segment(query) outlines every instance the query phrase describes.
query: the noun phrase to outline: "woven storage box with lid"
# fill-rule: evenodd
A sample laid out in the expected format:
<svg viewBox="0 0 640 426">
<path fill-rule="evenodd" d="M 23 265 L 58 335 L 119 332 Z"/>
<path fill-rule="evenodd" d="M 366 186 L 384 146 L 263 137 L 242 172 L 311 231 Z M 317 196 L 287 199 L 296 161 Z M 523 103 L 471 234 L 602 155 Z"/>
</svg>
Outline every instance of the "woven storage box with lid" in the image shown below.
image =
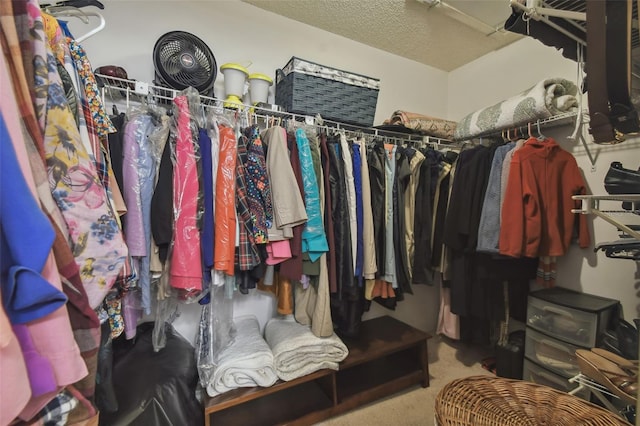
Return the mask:
<svg viewBox="0 0 640 426">
<path fill-rule="evenodd" d="M 275 102 L 289 112 L 307 115 L 319 114 L 325 119 L 364 126 L 369 126 L 373 125 L 380 83 L 377 79 L 329 67 L 298 58 L 293 56 L 282 70 L 278 70 L 276 77 L 276 83 Z"/>
<path fill-rule="evenodd" d="M 625 420 L 609 411 L 577 397 L 548 387 L 524 381 L 486 376 L 474 376 L 455 380 L 445 385 L 437 395 L 435 403 L 435 418 L 437 426 L 533 426 L 540 425 L 567 426 L 584 425 L 605 426 L 631 425 Z"/>
</svg>

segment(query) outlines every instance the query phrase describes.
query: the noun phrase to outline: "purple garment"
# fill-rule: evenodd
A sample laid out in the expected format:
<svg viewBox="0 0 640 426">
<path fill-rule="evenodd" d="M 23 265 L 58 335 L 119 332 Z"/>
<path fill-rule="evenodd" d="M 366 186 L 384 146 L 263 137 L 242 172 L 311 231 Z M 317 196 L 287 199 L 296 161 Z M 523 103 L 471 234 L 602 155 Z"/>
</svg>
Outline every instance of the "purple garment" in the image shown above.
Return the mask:
<svg viewBox="0 0 640 426">
<path fill-rule="evenodd" d="M 16 337 L 19 342 L 27 369 L 32 394 L 32 398 L 38 397 L 57 390 L 57 383 L 51 365 L 46 357 L 40 355 L 34 345 L 32 338 L 26 325 L 13 325 L 12 328 Z"/>
<path fill-rule="evenodd" d="M 139 289 L 132 289 L 125 293 L 122 299 L 122 314 L 124 321 L 125 337 L 129 340 L 134 338 L 136 334 L 138 322 L 141 320 L 143 311 L 141 307 L 141 293 Z"/>
<path fill-rule="evenodd" d="M 147 250 L 146 241 L 144 237 L 144 231 L 140 181 L 138 173 L 138 160 L 140 152 L 139 145 L 137 141 L 137 134 L 142 123 L 137 117 L 126 123 L 123 141 L 123 195 L 127 208 L 127 212 L 124 218 L 124 230 L 126 242 L 129 248 L 130 254 L 138 257 L 147 255 Z"/>
<path fill-rule="evenodd" d="M 138 285 L 141 289 L 141 305 L 147 315 L 151 313 L 150 266 L 151 238 L 151 202 L 155 185 L 155 178 L 156 162 L 152 153 L 151 143 L 148 137 L 155 127 L 151 115 L 141 114 L 133 117 L 126 125 L 123 143 L 123 170 L 124 196 L 127 208 L 124 225 L 126 242 L 129 246 L 130 253 L 134 258 L 135 268 L 138 274 Z"/>
</svg>

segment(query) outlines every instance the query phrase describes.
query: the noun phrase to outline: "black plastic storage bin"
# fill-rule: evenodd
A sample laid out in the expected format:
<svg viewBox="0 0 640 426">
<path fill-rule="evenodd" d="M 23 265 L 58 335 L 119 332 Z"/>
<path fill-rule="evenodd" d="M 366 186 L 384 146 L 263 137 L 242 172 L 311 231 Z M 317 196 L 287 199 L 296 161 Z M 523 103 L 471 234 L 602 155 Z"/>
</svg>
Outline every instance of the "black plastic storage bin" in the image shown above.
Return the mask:
<svg viewBox="0 0 640 426">
<path fill-rule="evenodd" d="M 288 112 L 314 116 L 319 113 L 324 119 L 368 127 L 373 125 L 379 89 L 380 80 L 362 75 L 329 67 L 292 56 L 286 66 L 276 72 L 276 79 L 275 102 Z"/>
</svg>

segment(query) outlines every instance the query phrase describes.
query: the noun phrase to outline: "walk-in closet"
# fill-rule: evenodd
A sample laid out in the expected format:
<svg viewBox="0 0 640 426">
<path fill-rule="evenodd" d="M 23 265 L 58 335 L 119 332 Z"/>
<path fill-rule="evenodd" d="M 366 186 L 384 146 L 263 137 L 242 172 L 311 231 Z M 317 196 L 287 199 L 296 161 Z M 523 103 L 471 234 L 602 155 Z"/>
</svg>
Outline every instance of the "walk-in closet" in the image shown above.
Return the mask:
<svg viewBox="0 0 640 426">
<path fill-rule="evenodd" d="M 0 69 L 0 426 L 63 425 L 119 426 L 336 425 L 514 425 L 533 424 L 638 425 L 640 297 L 640 49 L 638 1 L 478 0 L 297 0 L 124 1 L 106 0 L 0 0 L 2 63 Z"/>
</svg>

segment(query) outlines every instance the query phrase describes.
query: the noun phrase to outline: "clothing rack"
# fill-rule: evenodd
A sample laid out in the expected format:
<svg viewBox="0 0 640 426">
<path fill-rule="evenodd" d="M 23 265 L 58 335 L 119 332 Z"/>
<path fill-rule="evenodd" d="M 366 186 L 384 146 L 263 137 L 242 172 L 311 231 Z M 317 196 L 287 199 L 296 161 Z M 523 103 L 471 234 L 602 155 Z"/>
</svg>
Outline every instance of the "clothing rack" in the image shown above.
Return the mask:
<svg viewBox="0 0 640 426">
<path fill-rule="evenodd" d="M 528 135 L 530 130 L 529 125 L 539 133 L 541 129 L 546 128 L 544 129 L 565 125 L 573 122 L 578 115 L 578 112 L 568 112 L 547 118 L 536 120 L 524 125 L 514 126 L 504 129 L 497 129 L 485 132 L 473 137 L 472 139 L 489 138 L 502 136 L 507 132 L 510 136 L 511 132 L 518 135 Z M 456 141 L 469 140 L 467 139 L 456 139 Z"/>
<path fill-rule="evenodd" d="M 619 229 L 635 239 L 640 240 L 640 232 L 623 223 L 612 215 L 615 214 L 624 214 L 628 217 L 635 218 L 639 217 L 633 211 L 623 210 L 601 209 L 600 205 L 601 201 L 611 201 L 635 203 L 640 202 L 640 194 L 620 194 L 618 195 L 576 195 L 572 196 L 573 200 L 581 200 L 581 205 L 580 209 L 572 209 L 572 213 L 593 214 L 601 218 Z"/>
<path fill-rule="evenodd" d="M 458 148 L 464 143 L 436 137 L 392 131 L 327 120 L 318 115 L 314 116 L 281 111 L 277 106 L 271 107 L 258 105 L 234 104 L 234 108 L 227 107 L 224 100 L 200 94 L 200 101 L 203 108 L 214 110 L 221 114 L 225 112 L 243 116 L 247 122 L 261 120 L 266 123 L 285 120 L 301 123 L 321 129 L 348 133 L 354 137 L 363 137 L 378 138 L 393 144 L 416 144 L 433 147 L 435 149 L 445 148 L 452 149 Z M 151 84 L 141 81 L 127 79 L 95 73 L 101 87 L 103 102 L 109 97 L 114 100 L 116 94 L 123 98 L 127 109 L 132 101 L 142 103 L 168 105 L 181 91 Z"/>
</svg>

